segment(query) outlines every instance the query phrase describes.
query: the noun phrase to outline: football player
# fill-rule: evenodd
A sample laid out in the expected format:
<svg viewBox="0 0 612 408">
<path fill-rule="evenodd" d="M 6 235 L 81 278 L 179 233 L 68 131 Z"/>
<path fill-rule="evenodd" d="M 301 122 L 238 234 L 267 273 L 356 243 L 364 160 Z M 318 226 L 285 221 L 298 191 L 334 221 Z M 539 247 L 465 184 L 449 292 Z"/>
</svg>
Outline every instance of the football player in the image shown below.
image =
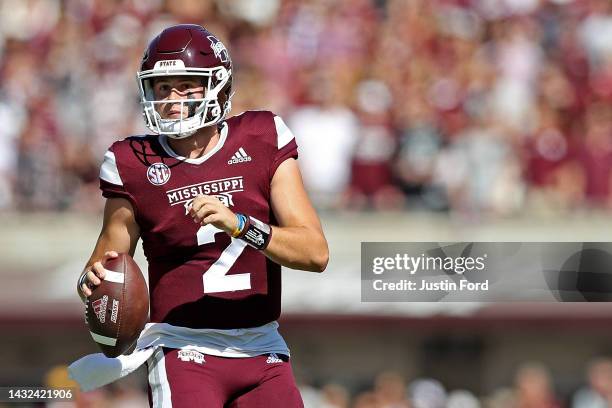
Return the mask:
<svg viewBox="0 0 612 408">
<path fill-rule="evenodd" d="M 288 348 L 277 330 L 280 312 L 281 266 L 322 273 L 328 263 L 328 247 L 317 215 L 304 189 L 297 163 L 297 146 L 294 136 L 279 116 L 267 111 L 251 111 L 229 118 L 232 94 L 232 61 L 222 41 L 199 25 L 177 25 L 166 29 L 151 41 L 144 54 L 138 77 L 145 123 L 154 135 L 129 137 L 113 144 L 105 154 L 100 173 L 101 191 L 106 200 L 103 227 L 92 255 L 78 283 L 79 295 L 86 298 L 105 276 L 104 262 L 122 252 L 133 254 L 139 237 L 149 264 L 150 322 L 144 330 L 154 337 L 155 353 L 148 359 L 150 404 L 157 407 L 303 407 L 290 366 Z"/>
</svg>

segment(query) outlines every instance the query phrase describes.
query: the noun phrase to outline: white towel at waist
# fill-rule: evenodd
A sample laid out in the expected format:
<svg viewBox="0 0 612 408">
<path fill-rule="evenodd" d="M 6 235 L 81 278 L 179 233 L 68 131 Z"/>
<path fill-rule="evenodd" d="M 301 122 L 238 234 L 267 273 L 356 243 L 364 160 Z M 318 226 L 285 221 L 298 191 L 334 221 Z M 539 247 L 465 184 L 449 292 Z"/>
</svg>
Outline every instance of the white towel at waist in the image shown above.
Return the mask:
<svg viewBox="0 0 612 408">
<path fill-rule="evenodd" d="M 156 347 L 151 347 L 146 349 L 136 350 L 131 355 L 122 355 L 116 358 L 108 358 L 101 353 L 91 354 L 83 357 L 70 365 L 68 369 L 70 377 L 78 383 L 82 391 L 89 391 L 110 383 L 129 374 L 139 368 L 155 351 Z"/>
<path fill-rule="evenodd" d="M 116 358 L 107 358 L 101 353 L 88 355 L 69 365 L 69 376 L 76 381 L 84 392 L 103 386 L 127 375 L 139 368 L 154 352 L 157 347 L 164 347 L 182 349 L 192 349 L 205 354 L 227 357 L 250 357 L 264 354 L 273 353 L 289 355 L 289 351 L 285 342 L 278 332 L 278 322 L 271 322 L 262 326 L 251 328 L 225 330 L 209 329 L 193 329 L 170 325 L 166 323 L 150 323 L 146 325 L 137 342 L 136 350 L 131 355 L 122 355 Z"/>
</svg>

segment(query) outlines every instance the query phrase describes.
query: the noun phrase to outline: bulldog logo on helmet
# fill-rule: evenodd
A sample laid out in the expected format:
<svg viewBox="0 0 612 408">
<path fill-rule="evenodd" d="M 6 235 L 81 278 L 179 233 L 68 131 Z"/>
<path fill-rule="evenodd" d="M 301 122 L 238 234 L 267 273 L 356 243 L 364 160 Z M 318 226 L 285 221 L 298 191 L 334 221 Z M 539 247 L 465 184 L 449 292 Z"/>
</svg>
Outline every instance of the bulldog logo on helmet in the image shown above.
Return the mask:
<svg viewBox="0 0 612 408">
<path fill-rule="evenodd" d="M 222 63 L 228 62 L 229 58 L 228 52 L 223 43 L 215 37 L 213 36 L 209 36 L 207 37 L 211 44 L 211 48 L 213 49 L 215 57 L 217 57 Z"/>
</svg>

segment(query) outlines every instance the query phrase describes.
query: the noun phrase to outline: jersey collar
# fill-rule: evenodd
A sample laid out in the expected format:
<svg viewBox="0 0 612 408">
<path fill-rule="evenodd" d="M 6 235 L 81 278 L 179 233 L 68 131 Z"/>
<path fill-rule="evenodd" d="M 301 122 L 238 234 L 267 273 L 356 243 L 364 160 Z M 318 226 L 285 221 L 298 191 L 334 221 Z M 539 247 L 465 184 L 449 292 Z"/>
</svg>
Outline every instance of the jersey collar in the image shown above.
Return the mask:
<svg viewBox="0 0 612 408">
<path fill-rule="evenodd" d="M 228 126 L 227 122 L 223 122 L 220 132 L 220 137 L 218 142 L 213 149 L 204 155 L 198 158 L 194 159 L 187 158 L 179 155 L 171 148 L 168 142 L 168 139 L 166 135 L 160 135 L 159 140 L 162 147 L 166 152 L 167 154 L 176 159 L 192 164 L 201 164 L 203 163 L 222 148 L 226 140 L 228 132 Z"/>
</svg>

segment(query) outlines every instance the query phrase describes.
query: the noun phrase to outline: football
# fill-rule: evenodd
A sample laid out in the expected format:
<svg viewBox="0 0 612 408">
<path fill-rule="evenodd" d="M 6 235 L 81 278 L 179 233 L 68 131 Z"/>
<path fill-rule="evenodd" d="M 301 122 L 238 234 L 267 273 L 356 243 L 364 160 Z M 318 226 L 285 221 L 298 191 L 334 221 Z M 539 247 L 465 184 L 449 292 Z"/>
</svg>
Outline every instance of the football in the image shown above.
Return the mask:
<svg viewBox="0 0 612 408">
<path fill-rule="evenodd" d="M 135 343 L 148 319 L 149 299 L 148 290 L 142 272 L 130 255 L 121 253 L 117 258 L 106 261 L 103 265 L 106 271 L 106 275 L 101 284 L 94 288 L 91 295 L 86 299 L 86 319 L 91 336 L 107 357 L 116 357 L 129 351 Z"/>
</svg>

